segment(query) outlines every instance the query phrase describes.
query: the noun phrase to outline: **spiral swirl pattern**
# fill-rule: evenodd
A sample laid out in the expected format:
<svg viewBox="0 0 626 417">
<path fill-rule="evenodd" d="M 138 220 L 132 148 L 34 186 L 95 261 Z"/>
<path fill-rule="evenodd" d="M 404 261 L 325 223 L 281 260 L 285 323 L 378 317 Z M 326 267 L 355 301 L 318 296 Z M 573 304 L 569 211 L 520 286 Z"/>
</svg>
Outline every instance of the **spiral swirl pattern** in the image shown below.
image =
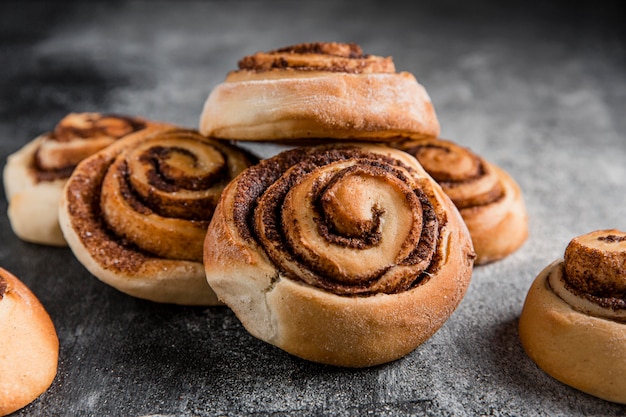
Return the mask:
<svg viewBox="0 0 626 417">
<path fill-rule="evenodd" d="M 240 172 L 257 160 L 239 148 L 204 137 L 194 130 L 178 128 L 147 129 L 128 136 L 84 161 L 79 165 L 66 186 L 62 212 L 64 232 L 72 249 L 95 276 L 116 287 L 130 285 L 125 291 L 139 297 L 170 301 L 180 293 L 180 299 L 173 301 L 188 304 L 204 304 L 203 294 L 210 291 L 202 273 L 202 262 L 204 238 L 216 204 L 224 187 Z M 194 282 L 192 286 L 183 282 L 192 275 Z M 165 273 L 176 275 L 165 279 L 156 278 Z M 201 284 L 205 287 L 196 294 L 192 294 Z M 145 292 L 160 292 L 156 298 Z M 119 277 L 133 278 L 123 281 Z"/>
<path fill-rule="evenodd" d="M 477 256 L 475 264 L 484 264 L 504 258 L 519 248 L 527 238 L 528 232 L 526 211 L 520 188 L 508 173 L 468 149 L 448 140 L 431 138 L 398 141 L 391 145 L 413 155 L 442 188 L 460 212 L 470 232 Z"/>
<path fill-rule="evenodd" d="M 364 54 L 360 46 L 352 43 L 304 43 L 267 52 L 261 52 L 242 58 L 238 64 L 240 70 L 247 70 L 259 73 L 276 69 L 292 69 L 300 71 L 324 71 L 354 73 L 395 73 L 395 67 L 391 58 Z"/>
<path fill-rule="evenodd" d="M 302 147 L 284 151 L 245 170 L 225 188 L 207 232 L 204 256 L 206 278 L 220 299 L 231 308 L 251 334 L 299 357 L 323 363 L 353 367 L 371 366 L 400 358 L 430 337 L 447 319 L 463 297 L 469 283 L 474 256 L 470 237 L 461 217 L 448 197 L 411 155 L 381 144 L 367 144 L 360 142 Z"/>
<path fill-rule="evenodd" d="M 559 296 L 575 309 L 596 316 L 626 322 L 626 233 L 615 229 L 608 229 L 595 231 L 573 238 L 566 248 L 562 264 L 554 268 L 549 277 L 550 286 Z"/>
<path fill-rule="evenodd" d="M 608 401 L 626 405 L 626 233 L 616 229 L 605 229 L 590 232 L 573 238 L 566 247 L 564 256 L 547 265 L 536 277 L 529 289 L 519 319 L 519 335 L 521 343 L 527 354 L 541 369 L 554 378 L 577 389 Z"/>
<path fill-rule="evenodd" d="M 497 175 L 490 165 L 482 158 L 468 149 L 460 146 L 450 141 L 439 139 L 425 139 L 400 143 L 399 148 L 415 156 L 429 174 L 439 183 L 458 209 L 462 209 L 491 204 L 503 198 L 504 191 Z"/>
<path fill-rule="evenodd" d="M 240 180 L 235 217 L 238 224 L 249 229 L 240 231 L 259 242 L 275 264 L 280 266 L 287 276 L 339 294 L 397 293 L 408 289 L 436 268 L 433 258 L 437 250 L 438 230 L 443 219 L 439 218 L 426 185 L 413 177 L 409 168 L 396 159 L 364 152 L 354 147 L 334 148 L 315 151 L 302 149 L 287 152 L 265 161 L 247 171 Z"/>
<path fill-rule="evenodd" d="M 149 138 L 133 147 L 126 149 L 118 155 L 104 177 L 101 198 L 101 206 L 103 217 L 110 229 L 130 243 L 146 251 L 165 258 L 201 261 L 204 236 L 220 193 L 233 174 L 242 170 L 248 165 L 236 158 L 232 150 L 216 142 L 211 142 L 194 131 L 184 130 L 169 130 Z"/>
<path fill-rule="evenodd" d="M 200 119 L 199 132 L 212 137 L 233 140 L 297 140 L 341 139 L 386 142 L 395 140 L 399 137 L 423 137 L 438 136 L 440 127 L 431 99 L 425 89 L 410 72 L 396 70 L 392 58 L 364 54 L 359 45 L 338 43 L 305 43 L 247 56 L 239 61 L 237 70 L 229 72 L 224 81 L 216 86 L 207 97 Z"/>
<path fill-rule="evenodd" d="M 124 136 L 145 128 L 153 123 L 140 118 L 120 115 L 95 113 L 70 113 L 59 121 L 52 132 L 44 135 L 35 155 L 34 166 L 38 172 L 39 179 L 44 181 L 59 178 L 68 178 L 75 166 L 82 160 Z"/>
</svg>

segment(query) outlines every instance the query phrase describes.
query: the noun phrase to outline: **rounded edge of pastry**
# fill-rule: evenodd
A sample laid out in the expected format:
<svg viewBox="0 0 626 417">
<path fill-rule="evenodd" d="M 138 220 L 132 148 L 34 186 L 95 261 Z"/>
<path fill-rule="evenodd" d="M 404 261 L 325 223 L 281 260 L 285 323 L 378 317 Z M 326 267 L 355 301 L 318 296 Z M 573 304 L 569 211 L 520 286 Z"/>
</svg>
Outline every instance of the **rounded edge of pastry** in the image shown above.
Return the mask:
<svg viewBox="0 0 626 417">
<path fill-rule="evenodd" d="M 476 254 L 475 265 L 481 265 L 501 260 L 519 249 L 528 238 L 528 215 L 520 186 L 504 169 L 486 160 L 469 149 L 449 140 L 437 138 L 397 141 L 391 145 L 416 157 L 425 169 L 443 189 L 457 207 L 467 226 L 471 236 Z M 421 153 L 417 150 L 423 147 L 438 148 L 445 151 L 446 155 L 436 152 L 430 155 L 426 152 Z"/>
<path fill-rule="evenodd" d="M 289 277 L 289 273 L 274 265 L 265 251 L 252 237 L 238 230 L 234 212 L 240 209 L 236 193 L 243 174 L 238 177 L 225 189 L 207 234 L 207 239 L 221 242 L 218 246 L 205 246 L 205 262 L 207 279 L 218 295 L 235 313 L 247 330 L 254 336 L 298 357 L 319 363 L 345 367 L 368 367 L 396 360 L 410 353 L 440 329 L 462 300 L 470 281 L 474 254 L 469 234 L 458 212 L 448 198 L 411 156 L 387 147 L 359 144 L 356 149 L 376 154 L 376 158 L 395 158 L 413 170 L 421 185 L 429 190 L 427 194 L 439 202 L 437 219 L 445 219 L 436 240 L 435 273 L 429 274 L 428 270 L 413 276 L 413 282 L 423 280 L 406 291 L 353 295 L 336 293 Z M 273 170 L 271 158 L 266 163 Z"/>
<path fill-rule="evenodd" d="M 59 221 L 65 237 L 76 258 L 84 265 L 89 272 L 103 282 L 131 296 L 157 302 L 185 305 L 222 305 L 207 283 L 201 257 L 208 219 L 188 219 L 167 213 L 161 214 L 148 206 L 148 202 L 126 201 L 125 197 L 136 195 L 135 191 L 112 191 L 109 200 L 114 202 L 110 214 L 125 229 L 115 229 L 105 220 L 101 203 L 104 194 L 102 187 L 108 177 L 113 185 L 129 181 L 124 174 L 116 172 L 107 173 L 122 153 L 135 150 L 154 140 L 158 140 L 165 136 L 192 136 L 192 142 L 202 142 L 207 148 L 216 147 L 238 155 L 236 147 L 204 137 L 192 129 L 155 127 L 145 129 L 124 138 L 84 160 L 77 166 L 65 187 L 58 210 Z M 154 247 L 144 248 L 144 244 L 159 245 L 162 239 L 173 244 L 167 246 L 164 251 L 177 250 L 177 255 L 159 254 Z M 187 182 L 191 178 L 179 169 L 185 164 L 175 159 L 172 172 Z M 206 202 L 184 202 L 190 213 L 206 209 Z M 174 238 L 162 236 L 150 231 L 153 225 L 166 233 L 175 233 Z M 234 175 L 232 171 L 239 170 L 234 164 L 222 169 L 222 176 Z M 193 183 L 192 187 L 213 186 L 201 184 L 213 181 L 208 176 Z M 243 151 L 241 165 L 249 163 L 250 154 Z M 138 216 L 143 216 L 142 211 L 147 214 L 136 227 L 132 221 Z M 151 198 L 156 196 L 156 188 L 147 187 Z M 206 167 L 186 166 L 190 171 L 201 170 Z M 179 189 L 174 198 L 184 198 L 184 192 Z M 181 153 L 183 159 L 189 156 L 184 149 Z M 140 177 L 134 175 L 128 175 L 134 180 Z M 116 211 L 119 206 L 125 212 Z M 199 245 L 199 251 L 192 250 Z M 209 216 L 213 212 L 201 214 Z"/>
<path fill-rule="evenodd" d="M 0 366 L 2 370 L 0 380 L 0 416 L 8 415 L 31 403 L 51 386 L 57 373 L 59 349 L 59 340 L 52 320 L 38 299 L 27 286 L 7 270 L 0 268 L 0 334 L 2 338 L 0 345 Z"/>
<path fill-rule="evenodd" d="M 3 171 L 3 183 L 8 204 L 8 216 L 12 230 L 22 241 L 53 246 L 68 246 L 58 223 L 58 206 L 64 186 L 73 169 L 79 161 L 116 141 L 123 136 L 148 126 L 169 126 L 166 123 L 151 121 L 135 116 L 126 116 L 93 112 L 70 113 L 60 120 L 54 130 L 38 136 L 7 157 L 7 161 Z"/>
<path fill-rule="evenodd" d="M 40 144 L 44 140 L 44 136 L 39 136 L 8 157 L 3 172 L 3 179 L 5 192 L 8 202 L 8 208 L 7 213 L 10 225 L 16 236 L 25 241 L 39 244 L 55 246 L 67 246 L 58 222 L 58 204 L 66 179 L 59 179 L 37 183 L 32 178 L 29 167 Z"/>
<path fill-rule="evenodd" d="M 616 403 L 626 404 L 626 309 L 623 297 L 619 306 L 610 303 L 598 304 L 599 298 L 580 292 L 571 286 L 571 280 L 567 278 L 565 260 L 561 258 L 556 260 L 541 271 L 532 284 L 527 294 L 519 320 L 519 338 L 528 356 L 546 373 L 562 383 L 599 398 Z M 621 280 L 623 285 L 626 280 L 624 275 Z M 605 301 L 609 298 L 602 297 Z"/>
<path fill-rule="evenodd" d="M 461 209 L 460 212 L 470 231 L 477 256 L 475 262 L 477 266 L 501 260 L 521 248 L 528 238 L 529 233 L 528 226 L 528 216 L 521 189 L 515 180 L 504 169 L 487 162 L 500 178 L 504 191 L 503 202 L 497 203 L 509 207 L 505 215 L 497 222 L 492 222 L 493 218 L 488 208 L 485 215 L 473 216 L 473 208 Z M 500 211 L 495 209 L 496 213 Z"/>
<path fill-rule="evenodd" d="M 440 126 L 432 102 L 426 90 L 410 72 L 397 72 L 391 58 L 363 54 L 359 45 L 336 43 L 307 43 L 255 54 L 243 58 L 239 63 L 239 69 L 228 74 L 225 80 L 213 88 L 204 104 L 199 123 L 200 133 L 222 139 L 275 141 L 323 138 L 347 140 L 391 141 L 399 137 L 412 137 L 439 136 Z"/>
</svg>

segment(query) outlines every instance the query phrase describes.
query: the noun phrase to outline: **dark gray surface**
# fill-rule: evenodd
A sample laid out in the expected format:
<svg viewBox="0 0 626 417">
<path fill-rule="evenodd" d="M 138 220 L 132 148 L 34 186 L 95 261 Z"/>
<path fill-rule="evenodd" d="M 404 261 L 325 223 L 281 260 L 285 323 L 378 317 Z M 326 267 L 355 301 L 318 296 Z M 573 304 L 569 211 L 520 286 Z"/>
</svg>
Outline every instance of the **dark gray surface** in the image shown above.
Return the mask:
<svg viewBox="0 0 626 417">
<path fill-rule="evenodd" d="M 204 99 L 243 55 L 306 41 L 354 41 L 368 53 L 393 56 L 397 69 L 413 72 L 430 93 L 442 125 L 442 136 L 467 146 L 509 171 L 522 187 L 530 215 L 530 238 L 521 250 L 505 260 L 476 269 L 466 298 L 445 326 L 417 350 L 395 363 L 364 370 L 348 370 L 317 365 L 297 359 L 248 335 L 227 308 L 189 308 L 156 304 L 129 297 L 97 281 L 75 260 L 70 250 L 21 243 L 11 232 L 6 214 L 0 215 L 0 265 L 16 274 L 37 294 L 55 322 L 61 345 L 58 375 L 51 388 L 17 416 L 57 416 L 368 415 L 551 415 L 625 416 L 626 407 L 602 401 L 561 384 L 543 373 L 525 355 L 518 339 L 517 321 L 527 289 L 539 270 L 560 255 L 571 237 L 596 229 L 613 227 L 626 230 L 626 41 L 620 2 L 584 6 L 562 2 L 534 8 L 520 4 L 498 8 L 495 2 L 433 2 L 401 6 L 391 2 L 85 2 L 1 2 L 0 13 L 0 160 L 72 111 L 99 111 L 135 114 L 196 127 Z M 269 145 L 252 145 L 252 149 L 266 157 L 276 151 Z M 0 197 L 0 213 L 6 213 L 6 200 Z"/>
</svg>

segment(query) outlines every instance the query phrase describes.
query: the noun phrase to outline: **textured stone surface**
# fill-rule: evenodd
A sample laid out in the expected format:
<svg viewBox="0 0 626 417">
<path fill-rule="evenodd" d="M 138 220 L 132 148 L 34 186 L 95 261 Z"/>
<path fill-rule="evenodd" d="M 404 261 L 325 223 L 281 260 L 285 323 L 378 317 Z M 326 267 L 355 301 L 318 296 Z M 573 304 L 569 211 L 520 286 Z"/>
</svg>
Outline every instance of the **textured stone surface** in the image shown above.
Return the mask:
<svg viewBox="0 0 626 417">
<path fill-rule="evenodd" d="M 368 53 L 393 56 L 397 69 L 413 72 L 430 93 L 442 125 L 442 136 L 467 146 L 510 172 L 522 187 L 530 215 L 530 238 L 519 251 L 502 261 L 475 269 L 469 292 L 450 320 L 426 343 L 398 362 L 363 370 L 345 370 L 304 362 L 249 336 L 227 308 L 188 308 L 155 304 L 128 297 L 94 279 L 74 258 L 69 250 L 21 243 L 12 233 L 6 215 L 0 216 L 0 264 L 21 278 L 39 297 L 57 325 L 61 346 L 58 376 L 49 391 L 16 415 L 24 416 L 107 415 L 118 416 L 311 415 L 469 415 L 624 415 L 626 409 L 572 389 L 543 374 L 525 355 L 518 339 L 517 321 L 528 287 L 540 269 L 562 254 L 570 238 L 598 228 L 626 229 L 626 36 L 621 3 L 582 7 L 563 2 L 532 8 L 524 3 L 497 8 L 498 2 L 455 2 L 450 0 L 402 7 L 390 2 L 197 2 L 1 2 L 0 11 L 0 160 L 71 111 L 97 111 L 130 113 L 196 127 L 205 96 L 245 54 L 306 41 L 354 41 Z M 248 147 L 265 157 L 277 152 L 275 146 L 254 144 Z M 0 213 L 6 213 L 6 199 L 0 198 Z"/>
</svg>

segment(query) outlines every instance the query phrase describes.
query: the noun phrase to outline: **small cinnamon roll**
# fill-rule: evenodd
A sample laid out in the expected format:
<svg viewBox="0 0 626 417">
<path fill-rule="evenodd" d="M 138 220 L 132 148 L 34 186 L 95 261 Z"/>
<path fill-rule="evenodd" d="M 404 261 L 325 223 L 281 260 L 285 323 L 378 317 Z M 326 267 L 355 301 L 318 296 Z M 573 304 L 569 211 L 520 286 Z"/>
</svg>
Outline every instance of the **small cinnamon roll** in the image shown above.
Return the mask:
<svg viewBox="0 0 626 417">
<path fill-rule="evenodd" d="M 528 223 L 527 212 L 520 187 L 507 172 L 468 149 L 448 140 L 432 138 L 427 139 L 409 140 L 396 142 L 391 145 L 416 157 L 425 170 L 437 181 L 459 210 L 469 230 L 477 256 L 475 261 L 477 265 L 484 264 L 502 259 L 520 248 L 528 237 Z"/>
<path fill-rule="evenodd" d="M 128 136 L 84 160 L 76 167 L 63 192 L 59 216 L 61 228 L 70 247 L 78 259 L 91 273 L 104 282 L 130 295 L 154 301 L 191 305 L 210 305 L 219 304 L 206 282 L 202 262 L 204 238 L 216 204 L 225 185 L 233 178 L 257 160 L 237 147 L 202 136 L 197 131 L 177 128 L 149 128 Z"/>
<path fill-rule="evenodd" d="M 5 269 L 0 268 L 0 336 L 2 340 L 0 344 L 0 416 L 8 415 L 28 405 L 48 389 L 52 384 L 57 373 L 59 349 L 59 340 L 52 320 L 39 300 L 23 282 Z"/>
<path fill-rule="evenodd" d="M 42 134 L 8 157 L 3 176 L 5 191 L 9 203 L 8 215 L 12 229 L 19 238 L 26 241 L 45 245 L 60 246 L 67 245 L 58 224 L 58 205 L 63 187 L 74 169 L 80 161 L 124 136 L 150 126 L 165 125 L 164 123 L 149 121 L 139 117 L 85 112 L 87 113 L 71 113 L 61 119 L 53 130 Z"/>
<path fill-rule="evenodd" d="M 556 379 L 579 390 L 609 401 L 626 404 L 626 233 L 613 229 L 595 231 L 572 239 L 566 248 L 564 256 L 546 267 L 536 278 L 528 292 L 519 320 L 519 333 L 522 344 L 529 357 L 544 371 Z"/>
<path fill-rule="evenodd" d="M 251 334 L 292 354 L 311 361 L 347 367 L 366 367 L 391 361 L 406 355 L 436 332 L 450 316 L 464 296 L 470 280 L 474 255 L 469 234 L 459 214 L 449 199 L 412 156 L 387 146 L 348 143 L 298 148 L 282 152 L 244 171 L 225 188 L 207 233 L 204 256 L 207 279 L 219 298 L 231 308 Z"/>
<path fill-rule="evenodd" d="M 215 87 L 208 96 L 200 120 L 199 130 L 204 134 L 219 138 L 237 140 L 308 140 L 318 138 L 388 141 L 399 136 L 406 137 L 438 136 L 440 127 L 431 100 L 423 86 L 409 72 L 396 72 L 392 58 L 364 54 L 359 45 L 339 43 L 305 43 L 268 52 L 260 52 L 240 60 L 238 70 L 230 72 L 224 81 Z"/>
</svg>

